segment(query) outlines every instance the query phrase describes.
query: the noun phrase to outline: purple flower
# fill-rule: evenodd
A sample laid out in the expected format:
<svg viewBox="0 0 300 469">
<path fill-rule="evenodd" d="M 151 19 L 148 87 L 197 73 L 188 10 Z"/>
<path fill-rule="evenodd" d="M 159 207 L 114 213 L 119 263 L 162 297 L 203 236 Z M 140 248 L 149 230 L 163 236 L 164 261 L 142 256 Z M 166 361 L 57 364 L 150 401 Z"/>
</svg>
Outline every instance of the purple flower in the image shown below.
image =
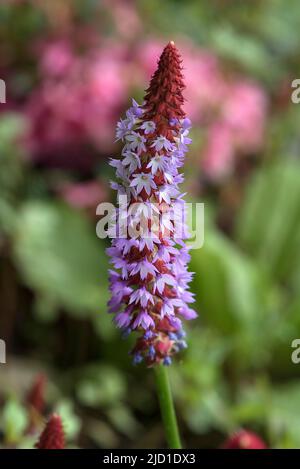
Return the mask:
<svg viewBox="0 0 300 469">
<path fill-rule="evenodd" d="M 124 120 L 121 119 L 117 124 L 116 131 L 116 141 L 120 140 L 124 140 L 124 138 L 130 129 L 128 127 L 128 121 Z"/>
<path fill-rule="evenodd" d="M 137 304 L 138 302 L 144 309 L 148 304 L 149 303 L 154 304 L 154 299 L 152 294 L 148 291 L 144 285 L 143 287 L 139 288 L 131 293 L 130 296 L 129 304 L 133 303 Z"/>
<path fill-rule="evenodd" d="M 136 274 L 139 273 L 141 279 L 144 280 L 149 274 L 154 276 L 157 271 L 156 267 L 147 260 L 145 259 L 143 260 L 135 263 L 131 265 L 130 277 L 131 276 Z"/>
<path fill-rule="evenodd" d="M 178 119 L 174 118 L 173 118 L 169 120 L 169 124 L 172 126 L 174 126 L 178 124 Z"/>
<path fill-rule="evenodd" d="M 179 314 L 183 316 L 185 319 L 189 320 L 193 319 L 197 317 L 197 313 L 193 309 L 186 307 L 184 308 L 180 308 L 179 310 Z"/>
<path fill-rule="evenodd" d="M 160 136 L 156 138 L 153 142 L 151 146 L 152 147 L 157 151 L 163 150 L 172 151 L 174 147 L 174 145 L 165 137 L 161 135 Z"/>
<path fill-rule="evenodd" d="M 167 158 L 162 154 L 160 154 L 156 153 L 156 154 L 150 161 L 147 166 L 147 168 L 151 168 L 151 173 L 155 175 L 158 170 L 163 171 L 166 169 L 167 165 Z"/>
<path fill-rule="evenodd" d="M 154 326 L 154 322 L 150 315 L 144 310 L 142 310 L 137 316 L 134 321 L 133 324 L 133 329 L 135 329 L 139 327 L 140 326 L 144 329 L 146 330 Z"/>
<path fill-rule="evenodd" d="M 125 139 L 128 143 L 127 144 L 129 149 L 133 151 L 136 150 L 139 154 L 146 151 L 145 142 L 146 142 L 146 138 L 140 134 L 134 131 L 133 131 L 126 135 Z"/>
<path fill-rule="evenodd" d="M 129 169 L 128 167 L 129 172 L 134 172 L 136 169 L 141 168 L 141 163 L 139 158 L 137 154 L 131 151 L 125 151 L 123 154 L 125 157 L 122 161 L 123 166 L 129 166 Z"/>
<path fill-rule="evenodd" d="M 148 193 L 149 196 L 152 190 L 152 189 L 156 188 L 156 184 L 155 183 L 152 175 L 148 173 L 141 173 L 135 175 L 130 185 L 131 187 L 135 187 L 138 195 L 143 189 Z"/>
<path fill-rule="evenodd" d="M 190 129 L 192 124 L 191 125 L 191 120 L 188 118 L 184 118 L 182 121 L 181 126 L 182 124 L 182 128 L 185 132 L 185 130 Z"/>
<path fill-rule="evenodd" d="M 134 100 L 132 107 L 126 112 L 126 119 L 119 122 L 117 130 L 117 137 L 125 142 L 121 158 L 117 160 L 112 159 L 110 163 L 115 169 L 119 184 L 113 183 L 112 187 L 117 190 L 118 196 L 127 195 L 124 212 L 117 210 L 114 223 L 118 224 L 119 220 L 127 222 L 128 230 L 124 239 L 114 238 L 107 252 L 116 271 L 110 271 L 110 289 L 112 297 L 109 302 L 109 312 L 115 314 L 115 324 L 127 334 L 134 331 L 140 334 L 132 351 L 134 364 L 144 361 L 149 367 L 161 362 L 167 366 L 171 364 L 173 355 L 186 347 L 181 319 L 193 319 L 197 314 L 188 305 L 194 302 L 194 295 L 187 290 L 193 275 L 186 269 L 190 256 L 184 242 L 188 235 L 185 219 L 185 204 L 178 186 L 183 182 L 183 176 L 179 171 L 183 164 L 187 146 L 191 141 L 188 136 L 190 121 L 186 119 L 181 107 L 184 100 L 181 94 L 183 87 L 179 56 L 174 45 L 170 43 L 163 52 L 158 71 L 153 77 L 142 108 Z"/>
<path fill-rule="evenodd" d="M 155 131 L 156 127 L 155 123 L 151 121 L 145 121 L 147 122 L 143 122 L 143 123 L 140 128 L 142 129 L 140 130 L 144 130 L 144 132 L 146 135 Z"/>
<path fill-rule="evenodd" d="M 143 110 L 139 105 L 133 98 L 132 101 L 132 107 L 130 109 L 131 112 L 135 117 L 140 118 L 141 118 L 143 114 Z"/>
<path fill-rule="evenodd" d="M 122 274 L 121 274 L 123 279 L 127 279 L 128 278 L 128 274 L 129 266 L 126 260 L 122 258 L 116 257 L 118 258 L 113 258 L 112 261 L 111 261 L 116 269 L 121 269 Z"/>
<path fill-rule="evenodd" d="M 165 201 L 166 203 L 170 204 L 171 202 L 171 197 L 173 190 L 173 188 L 167 185 L 163 185 L 165 186 L 160 186 L 158 189 L 158 196 L 159 202 Z"/>
<path fill-rule="evenodd" d="M 156 290 L 161 294 L 162 294 L 166 285 L 169 285 L 176 286 L 176 281 L 174 277 L 169 274 L 163 274 L 161 275 L 156 277 L 156 279 L 153 284 L 153 292 L 157 291 Z"/>
<path fill-rule="evenodd" d="M 131 320 L 131 316 L 129 311 L 128 311 L 117 314 L 115 317 L 115 322 L 118 328 L 125 328 L 130 325 Z"/>
</svg>

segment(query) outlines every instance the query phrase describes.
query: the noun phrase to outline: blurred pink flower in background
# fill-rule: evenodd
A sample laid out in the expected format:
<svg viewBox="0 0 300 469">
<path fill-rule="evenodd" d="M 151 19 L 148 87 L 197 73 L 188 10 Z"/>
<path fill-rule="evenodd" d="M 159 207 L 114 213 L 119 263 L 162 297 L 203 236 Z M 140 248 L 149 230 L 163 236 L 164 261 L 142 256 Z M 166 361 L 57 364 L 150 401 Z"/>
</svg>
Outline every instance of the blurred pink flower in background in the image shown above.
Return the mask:
<svg viewBox="0 0 300 469">
<path fill-rule="evenodd" d="M 266 107 L 267 103 L 266 98 L 261 88 L 257 85 L 244 81 L 236 83 L 230 83 L 223 98 L 220 102 L 220 114 L 218 122 L 213 122 L 208 130 L 206 144 L 203 153 L 203 169 L 209 178 L 217 180 L 229 174 L 233 167 L 235 155 L 239 155 L 250 154 L 259 150 L 263 142 L 264 131 L 266 116 Z"/>
<path fill-rule="evenodd" d="M 233 163 L 234 153 L 231 130 L 221 122 L 216 122 L 210 126 L 207 132 L 207 140 L 203 152 L 203 169 L 208 176 L 215 179 L 224 177 L 228 174 Z"/>
<path fill-rule="evenodd" d="M 199 164 L 206 176 L 215 181 L 227 176 L 233 169 L 235 156 L 239 155 L 250 154 L 259 150 L 262 144 L 267 110 L 267 99 L 263 89 L 257 84 L 245 78 L 228 75 L 213 52 L 200 48 L 183 39 L 178 45 L 184 58 L 184 74 L 187 87 L 185 109 L 192 119 L 194 124 L 194 131 L 199 131 L 205 133 L 204 144 L 198 149 L 199 159 Z M 159 51 L 162 47 L 162 42 L 150 40 L 140 46 L 137 52 L 137 63 L 144 72 L 144 77 L 151 75 L 155 67 Z"/>
<path fill-rule="evenodd" d="M 71 66 L 74 64 L 75 58 L 71 45 L 68 41 L 64 40 L 59 40 L 52 43 L 47 44 L 42 52 L 42 56 L 40 60 L 40 72 L 45 76 L 61 76 L 65 74 L 70 72 Z"/>
<path fill-rule="evenodd" d="M 102 0 L 103 5 L 105 5 L 110 12 L 113 17 L 115 27 L 118 33 L 124 38 L 129 39 L 135 37 L 140 32 L 142 23 L 138 15 L 134 2 L 127 1 L 121 0 Z"/>
<path fill-rule="evenodd" d="M 98 181 L 85 181 L 87 182 L 75 183 L 66 183 L 59 189 L 59 193 L 63 200 L 65 200 L 67 203 L 75 208 L 84 209 L 92 209 L 94 214 L 95 205 L 96 206 L 102 201 L 106 200 L 107 196 L 107 193 L 103 185 Z"/>
<path fill-rule="evenodd" d="M 58 39 L 44 44 L 40 49 L 39 59 L 40 85 L 32 93 L 24 109 L 32 125 L 28 143 L 34 161 L 46 166 L 92 172 L 98 158 L 114 151 L 114 129 L 118 115 L 126 105 L 132 90 L 141 89 L 153 72 L 165 40 L 148 39 L 138 42 L 133 48 L 127 37 L 124 41 L 99 38 L 97 43 L 92 28 L 90 34 L 85 35 L 87 43 L 82 51 L 83 38 L 79 34 L 81 47 L 76 50 L 74 39 Z M 267 100 L 264 91 L 257 83 L 228 73 L 213 52 L 199 47 L 183 37 L 177 41 L 184 60 L 184 74 L 187 87 L 185 109 L 194 122 L 194 132 L 199 134 L 199 148 L 193 148 L 199 159 L 199 168 L 207 177 L 216 182 L 230 174 L 237 156 L 251 154 L 260 150 L 263 140 L 267 108 Z M 132 25 L 133 31 L 139 31 L 139 23 L 136 11 L 131 6 L 115 0 L 112 4 L 111 13 L 119 25 L 118 17 L 124 13 L 126 21 Z"/>
<path fill-rule="evenodd" d="M 266 98 L 262 89 L 256 84 L 245 81 L 240 81 L 231 85 L 228 91 L 227 98 L 225 100 L 222 112 L 225 122 L 235 133 L 235 139 L 238 146 L 242 149 L 246 147 L 248 151 L 256 151 L 260 146 L 262 142 L 266 113 Z"/>
<path fill-rule="evenodd" d="M 222 75 L 217 58 L 209 51 L 198 48 L 194 46 L 186 47 L 186 56 L 184 72 L 186 79 L 187 90 L 186 97 L 186 112 L 192 116 L 193 121 L 204 123 L 209 115 L 213 113 L 220 104 L 226 88 L 226 83 Z"/>
<path fill-rule="evenodd" d="M 114 138 L 114 127 L 120 110 L 126 101 L 128 93 L 128 82 L 125 59 L 126 49 L 115 43 L 105 43 L 98 49 L 93 49 L 82 55 L 76 54 L 71 45 L 62 40 L 55 43 L 49 43 L 44 49 L 40 61 L 41 85 L 33 91 L 25 107 L 26 112 L 32 125 L 28 143 L 34 160 L 48 166 L 84 170 L 89 170 L 93 165 L 95 160 L 94 149 L 104 153 L 111 151 Z"/>
</svg>

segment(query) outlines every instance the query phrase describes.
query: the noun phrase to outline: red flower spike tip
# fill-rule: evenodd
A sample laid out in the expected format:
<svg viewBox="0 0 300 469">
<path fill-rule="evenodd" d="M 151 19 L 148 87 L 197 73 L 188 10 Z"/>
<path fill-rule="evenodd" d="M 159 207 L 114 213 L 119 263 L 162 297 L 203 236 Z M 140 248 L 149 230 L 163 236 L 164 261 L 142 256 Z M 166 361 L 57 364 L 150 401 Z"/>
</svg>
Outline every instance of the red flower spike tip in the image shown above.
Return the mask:
<svg viewBox="0 0 300 469">
<path fill-rule="evenodd" d="M 47 380 L 46 376 L 41 373 L 36 376 L 36 377 L 27 395 L 26 401 L 29 405 L 31 407 L 40 414 L 42 414 L 44 410 L 45 406 L 45 391 Z"/>
<path fill-rule="evenodd" d="M 172 40 L 165 48 L 162 53 L 158 62 L 158 67 L 151 79 L 150 85 L 146 92 L 145 101 L 143 107 L 145 111 L 142 119 L 155 122 L 158 134 L 172 138 L 169 121 L 173 119 L 180 119 L 186 117 L 182 108 L 184 101 L 182 92 L 185 87 L 183 78 L 180 55 Z"/>
<path fill-rule="evenodd" d="M 228 449 L 267 449 L 266 445 L 262 439 L 254 433 L 246 430 L 240 430 L 227 439 L 221 448 Z"/>
<path fill-rule="evenodd" d="M 36 445 L 36 449 L 65 449 L 65 437 L 62 422 L 60 416 L 54 413 L 50 418 L 40 436 L 39 440 Z"/>
</svg>

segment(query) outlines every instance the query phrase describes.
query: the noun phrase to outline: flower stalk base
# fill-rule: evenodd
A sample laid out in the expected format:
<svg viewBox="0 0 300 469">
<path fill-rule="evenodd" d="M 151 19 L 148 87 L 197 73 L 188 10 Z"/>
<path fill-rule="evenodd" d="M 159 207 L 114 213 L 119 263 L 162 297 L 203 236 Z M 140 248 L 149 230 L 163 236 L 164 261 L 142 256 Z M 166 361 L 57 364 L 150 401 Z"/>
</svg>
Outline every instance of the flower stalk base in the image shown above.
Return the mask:
<svg viewBox="0 0 300 469">
<path fill-rule="evenodd" d="M 175 410 L 169 381 L 168 368 L 160 364 L 154 367 L 157 392 L 159 400 L 162 418 L 165 430 L 165 434 L 169 449 L 182 449 L 178 428 Z"/>
</svg>

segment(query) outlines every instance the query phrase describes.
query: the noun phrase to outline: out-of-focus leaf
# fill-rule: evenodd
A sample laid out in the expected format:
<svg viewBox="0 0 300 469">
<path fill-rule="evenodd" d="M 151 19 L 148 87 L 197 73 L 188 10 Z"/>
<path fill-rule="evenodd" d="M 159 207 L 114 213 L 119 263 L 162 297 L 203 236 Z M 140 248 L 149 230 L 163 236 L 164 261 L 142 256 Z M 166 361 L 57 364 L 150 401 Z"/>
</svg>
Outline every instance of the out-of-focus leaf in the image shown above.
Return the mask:
<svg viewBox="0 0 300 469">
<path fill-rule="evenodd" d="M 300 384 L 298 380 L 284 385 L 278 386 L 273 390 L 269 416 L 269 424 L 271 437 L 274 442 L 278 441 L 283 438 L 285 439 L 285 447 L 294 448 L 300 448 L 300 432 L 299 421 L 300 417 L 299 402 Z"/>
<path fill-rule="evenodd" d="M 16 260 L 26 284 L 34 290 L 38 296 L 40 312 L 47 312 L 47 316 L 55 311 L 55 308 L 63 307 L 71 314 L 84 315 L 91 313 L 103 311 L 106 307 L 107 295 L 107 265 L 102 242 L 98 240 L 87 220 L 79 213 L 58 203 L 42 202 L 28 202 L 23 208 L 20 214 L 14 240 L 15 254 Z"/>
<path fill-rule="evenodd" d="M 21 441 L 17 444 L 16 448 L 19 449 L 35 449 L 35 445 L 37 440 L 36 436 L 30 436 L 26 435 L 28 436 L 23 437 Z"/>
<path fill-rule="evenodd" d="M 22 179 L 22 170 L 23 162 L 21 156 L 21 147 L 17 143 L 17 139 L 23 134 L 25 126 L 25 121 L 19 114 L 7 113 L 0 117 L 0 229 L 8 234 L 13 231 L 17 216 L 16 207 L 16 202 L 17 192 L 20 186 Z"/>
<path fill-rule="evenodd" d="M 300 162 L 291 160 L 287 160 L 262 170 L 249 185 L 248 191 L 238 217 L 236 234 L 239 241 L 246 251 L 259 261 L 264 269 L 277 280 L 285 280 L 295 269 L 299 265 L 300 255 L 299 247 L 300 237 L 300 186 L 299 182 L 300 172 Z"/>
<path fill-rule="evenodd" d="M 198 309 L 205 321 L 215 325 L 221 330 L 228 332 L 236 330 L 245 322 L 252 321 L 258 313 L 258 309 L 263 310 L 268 303 L 269 285 L 267 277 L 260 271 L 256 267 L 251 261 L 235 248 L 232 243 L 216 231 L 212 231 L 206 235 L 204 247 L 198 250 L 192 251 L 192 258 L 191 267 L 195 274 L 193 286 L 196 292 Z"/>
<path fill-rule="evenodd" d="M 232 429 L 232 424 L 227 407 L 227 397 L 222 375 L 222 366 L 231 349 L 230 343 L 216 333 L 207 329 L 193 328 L 188 332 L 187 338 L 189 347 L 187 348 L 181 364 L 171 368 L 172 387 L 179 407 L 188 427 L 197 433 L 202 433 L 213 428 L 216 428 L 228 431 Z"/>
<path fill-rule="evenodd" d="M 271 2 L 261 2 L 261 8 L 260 15 L 257 15 L 255 27 L 268 44 L 277 57 L 284 58 L 287 56 L 298 52 L 298 39 L 299 17 L 299 5 L 298 0 L 291 0 L 289 3 L 289 8 L 286 8 L 286 3 L 281 0 L 275 0 Z"/>
<path fill-rule="evenodd" d="M 112 427 L 111 425 L 102 420 L 93 418 L 88 418 L 85 422 L 85 426 L 87 435 L 99 446 L 103 448 L 114 448 L 118 446 L 119 441 L 117 433 Z"/>
<path fill-rule="evenodd" d="M 270 349 L 266 346 L 266 341 L 272 341 L 272 325 L 276 324 L 277 318 L 277 308 L 280 297 L 276 289 L 271 285 L 267 274 L 241 252 L 228 240 L 212 229 L 206 236 L 203 248 L 192 251 L 191 269 L 196 273 L 193 285 L 197 300 L 196 306 L 206 324 L 212 326 L 222 333 L 232 337 L 232 345 L 236 359 L 240 364 L 252 362 L 259 365 L 269 358 Z"/>
<path fill-rule="evenodd" d="M 2 418 L 3 424 L 3 430 L 5 438 L 8 443 L 16 443 L 20 439 L 28 424 L 28 415 L 26 410 L 19 401 L 14 398 L 10 398 L 5 404 L 3 410 Z"/>
<path fill-rule="evenodd" d="M 120 432 L 129 437 L 129 436 L 133 437 L 137 432 L 138 426 L 137 422 L 134 417 L 130 411 L 126 406 L 122 405 L 117 405 L 107 411 L 107 415 L 109 419 L 116 429 Z"/>
<path fill-rule="evenodd" d="M 230 410 L 231 415 L 235 423 L 235 427 L 246 426 L 255 423 L 263 425 L 269 413 L 271 404 L 270 393 L 271 395 L 271 387 L 268 381 L 263 377 L 256 377 L 254 381 L 242 383 L 236 393 L 236 402 L 234 402 Z"/>
<path fill-rule="evenodd" d="M 76 415 L 74 411 L 72 402 L 69 400 L 63 400 L 57 404 L 55 411 L 61 417 L 63 424 L 64 431 L 67 439 L 72 440 L 77 436 L 80 430 L 81 425 L 80 420 Z"/>
<path fill-rule="evenodd" d="M 255 37 L 240 33 L 228 25 L 224 25 L 220 28 L 214 30 L 211 39 L 214 48 L 224 57 L 235 61 L 248 71 L 265 79 L 270 81 L 269 69 L 272 68 L 272 79 L 278 75 L 279 71 L 276 63 L 262 41 Z"/>
<path fill-rule="evenodd" d="M 110 405 L 120 401 L 125 394 L 126 386 L 123 375 L 118 370 L 108 366 L 91 365 L 84 370 L 83 370 L 81 379 L 77 387 L 77 397 L 82 404 L 93 407 L 104 405 Z"/>
<path fill-rule="evenodd" d="M 293 340 L 300 337 L 300 298 L 299 294 L 293 297 L 289 296 L 283 309 L 281 310 L 280 315 L 281 320 L 275 332 L 275 338 L 272 350 L 272 359 L 270 365 L 272 374 L 277 377 L 284 378 L 299 377 L 299 365 L 293 363 L 291 357 L 293 351 L 292 344 Z"/>
<path fill-rule="evenodd" d="M 197 405 L 189 408 L 186 410 L 185 415 L 189 426 L 195 433 L 204 433 L 213 429 L 220 429 L 226 432 L 231 429 L 227 414 L 228 412 L 226 408 L 224 396 L 219 391 L 221 390 L 213 390 L 209 393 L 204 393 L 198 401 Z"/>
<path fill-rule="evenodd" d="M 110 314 L 101 314 L 101 313 L 94 315 L 92 319 L 93 327 L 95 331 L 103 341 L 111 341 L 114 337 L 118 337 L 121 338 L 121 331 L 117 329 L 114 322 L 113 321 L 113 316 Z"/>
</svg>

